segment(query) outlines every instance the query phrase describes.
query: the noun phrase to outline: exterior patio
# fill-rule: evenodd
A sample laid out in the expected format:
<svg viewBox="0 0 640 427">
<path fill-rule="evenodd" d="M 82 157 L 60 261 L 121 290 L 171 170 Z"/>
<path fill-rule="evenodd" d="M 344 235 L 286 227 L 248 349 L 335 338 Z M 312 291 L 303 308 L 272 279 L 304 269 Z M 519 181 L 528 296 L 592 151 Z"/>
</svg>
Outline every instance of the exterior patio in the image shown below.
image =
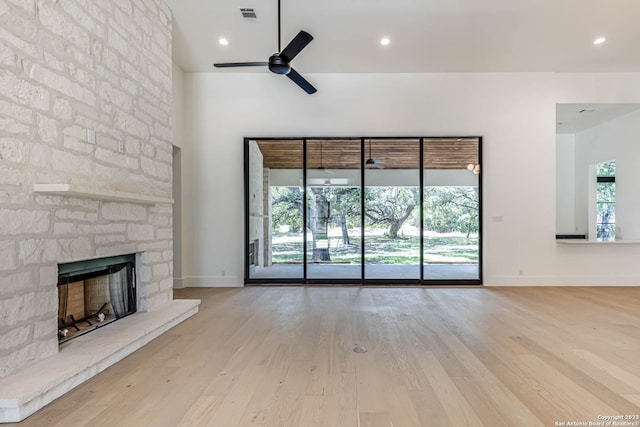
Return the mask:
<svg viewBox="0 0 640 427">
<path fill-rule="evenodd" d="M 424 280 L 473 280 L 479 278 L 479 264 L 438 264 L 436 265 L 425 265 L 424 272 Z M 391 286 L 394 280 L 408 280 L 420 278 L 420 265 L 399 265 L 365 264 L 365 279 L 388 279 Z M 357 264 L 314 264 L 310 263 L 307 267 L 307 279 L 359 279 L 361 275 L 361 266 Z M 303 277 L 303 264 L 274 264 L 268 267 L 258 268 L 251 272 L 251 279 L 294 279 Z"/>
</svg>

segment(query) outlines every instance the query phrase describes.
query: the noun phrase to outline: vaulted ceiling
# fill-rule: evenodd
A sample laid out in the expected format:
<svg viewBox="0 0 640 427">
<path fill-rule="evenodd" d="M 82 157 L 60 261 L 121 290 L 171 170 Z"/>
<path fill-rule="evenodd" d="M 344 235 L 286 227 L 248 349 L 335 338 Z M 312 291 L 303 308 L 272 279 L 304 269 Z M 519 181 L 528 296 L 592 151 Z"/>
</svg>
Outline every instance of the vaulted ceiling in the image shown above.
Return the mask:
<svg viewBox="0 0 640 427">
<path fill-rule="evenodd" d="M 565 72 L 640 71 L 639 37 L 640 0 L 310 0 L 282 0 L 282 43 L 283 47 L 302 28 L 316 38 L 295 60 L 295 68 L 302 73 L 489 72 L 533 71 L 538 72 Z M 213 70 L 213 62 L 240 61 L 264 61 L 277 50 L 277 0 L 165 0 L 174 13 L 173 58 L 186 72 L 262 72 L 255 69 Z M 244 22 L 240 12 L 241 7 L 255 8 L 257 22 Z M 606 42 L 600 45 L 592 44 L 597 37 L 606 37 Z M 382 37 L 390 38 L 390 45 L 382 46 L 379 42 Z M 217 42 L 222 36 L 230 42 L 226 47 Z"/>
</svg>

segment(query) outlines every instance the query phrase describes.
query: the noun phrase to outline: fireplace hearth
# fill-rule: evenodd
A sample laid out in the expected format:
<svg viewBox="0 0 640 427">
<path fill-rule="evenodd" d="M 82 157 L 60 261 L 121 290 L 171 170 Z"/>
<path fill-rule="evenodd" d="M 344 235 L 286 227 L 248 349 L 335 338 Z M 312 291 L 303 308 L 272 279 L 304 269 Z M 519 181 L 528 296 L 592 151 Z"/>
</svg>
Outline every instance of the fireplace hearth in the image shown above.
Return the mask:
<svg viewBox="0 0 640 427">
<path fill-rule="evenodd" d="M 136 312 L 135 259 L 135 254 L 126 255 L 61 264 L 58 267 L 58 339 L 60 344 L 99 328 Z"/>
</svg>

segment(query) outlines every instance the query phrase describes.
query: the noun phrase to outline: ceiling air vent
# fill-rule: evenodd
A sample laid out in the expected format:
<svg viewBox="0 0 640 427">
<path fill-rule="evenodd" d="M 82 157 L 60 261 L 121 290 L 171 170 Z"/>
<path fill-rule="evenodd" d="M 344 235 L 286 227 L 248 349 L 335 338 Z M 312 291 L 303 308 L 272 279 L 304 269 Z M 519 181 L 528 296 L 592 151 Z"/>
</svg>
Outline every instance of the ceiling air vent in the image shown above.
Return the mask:
<svg viewBox="0 0 640 427">
<path fill-rule="evenodd" d="M 249 22 L 256 22 L 257 20 L 257 16 L 254 8 L 240 8 L 240 11 L 242 15 L 244 21 Z"/>
</svg>

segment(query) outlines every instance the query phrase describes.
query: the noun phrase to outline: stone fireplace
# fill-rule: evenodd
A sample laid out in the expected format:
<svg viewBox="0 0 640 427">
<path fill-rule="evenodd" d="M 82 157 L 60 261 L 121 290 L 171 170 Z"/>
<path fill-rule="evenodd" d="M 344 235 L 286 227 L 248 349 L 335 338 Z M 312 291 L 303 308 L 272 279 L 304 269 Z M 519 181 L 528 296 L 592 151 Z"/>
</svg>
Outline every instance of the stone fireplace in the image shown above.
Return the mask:
<svg viewBox="0 0 640 427">
<path fill-rule="evenodd" d="M 40 226 L 30 222 L 35 217 L 24 210 L 8 224 L 0 221 L 0 228 L 20 233 L 14 243 L 22 266 L 3 278 L 0 293 L 0 381 L 0 422 L 16 422 L 22 420 L 45 405 L 128 355 L 167 330 L 198 312 L 199 300 L 172 300 L 171 200 L 131 193 L 105 191 L 77 186 L 34 187 L 33 196 L 34 210 L 50 231 L 36 236 L 27 231 Z M 132 286 L 110 290 L 110 284 L 123 283 L 123 276 Z M 26 216 L 24 228 L 19 221 Z"/>
<path fill-rule="evenodd" d="M 2 31 L 11 42 L 3 43 L 0 109 L 4 129 L 0 144 L 0 422 L 20 421 L 65 392 L 98 373 L 198 311 L 198 301 L 173 301 L 172 108 L 171 12 L 163 0 L 100 2 L 69 0 L 3 2 Z M 118 256 L 135 253 L 135 313 L 60 344 L 57 336 L 61 329 L 75 330 L 72 318 L 98 324 L 102 313 L 108 321 L 106 310 L 90 305 L 68 311 L 72 302 L 90 298 L 91 289 L 75 293 L 81 285 L 75 284 L 62 291 L 58 286 L 58 264 Z M 61 292 L 71 292 L 73 301 L 66 300 L 67 312 L 59 321 Z"/>
</svg>

